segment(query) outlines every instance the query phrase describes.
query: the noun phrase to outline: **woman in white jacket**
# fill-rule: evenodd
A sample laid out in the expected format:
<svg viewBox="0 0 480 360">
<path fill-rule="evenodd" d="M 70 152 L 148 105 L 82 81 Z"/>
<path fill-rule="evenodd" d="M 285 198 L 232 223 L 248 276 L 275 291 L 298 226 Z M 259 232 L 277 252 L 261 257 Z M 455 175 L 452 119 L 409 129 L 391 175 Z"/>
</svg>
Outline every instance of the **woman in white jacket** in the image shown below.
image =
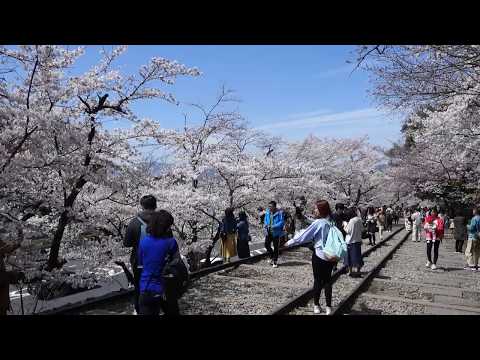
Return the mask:
<svg viewBox="0 0 480 360">
<path fill-rule="evenodd" d="M 314 313 L 317 314 L 321 312 L 319 301 L 322 287 L 325 289 L 326 313 L 328 316 L 331 312 L 332 287 L 330 282 L 333 268 L 336 263 L 329 261 L 323 251 L 331 225 L 331 212 L 329 204 L 326 200 L 318 200 L 314 212 L 316 219 L 305 231 L 287 242 L 286 246 L 313 241 L 314 251 L 312 255 L 312 265 L 314 280 Z"/>
</svg>

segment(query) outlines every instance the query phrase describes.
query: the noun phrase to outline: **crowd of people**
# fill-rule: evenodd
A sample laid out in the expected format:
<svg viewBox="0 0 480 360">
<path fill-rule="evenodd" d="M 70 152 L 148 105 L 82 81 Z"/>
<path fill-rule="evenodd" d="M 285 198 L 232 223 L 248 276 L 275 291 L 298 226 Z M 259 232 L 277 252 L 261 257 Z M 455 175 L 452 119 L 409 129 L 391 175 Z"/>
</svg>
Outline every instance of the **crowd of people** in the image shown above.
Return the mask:
<svg viewBox="0 0 480 360">
<path fill-rule="evenodd" d="M 382 240 L 385 232 L 392 232 L 392 224 L 398 220 L 399 209 L 385 206 L 378 208 L 371 207 L 364 209 L 356 207 L 348 207 L 338 202 L 333 213 L 327 200 L 320 200 L 316 202 L 313 213 L 313 218 L 304 214 L 306 201 L 300 198 L 300 204 L 294 204 L 295 210 L 278 208 L 275 201 L 270 201 L 267 209 L 258 208 L 258 217 L 264 233 L 264 245 L 268 255 L 269 264 L 274 268 L 279 267 L 279 249 L 283 246 L 288 246 L 296 244 L 309 243 L 312 250 L 312 264 L 315 294 L 314 299 L 314 313 L 320 313 L 319 301 L 321 289 L 325 289 L 326 305 L 326 314 L 331 313 L 331 288 L 330 283 L 332 272 L 337 269 L 337 261 L 328 258 L 323 251 L 330 228 L 335 227 L 340 231 L 346 244 L 347 251 L 342 260 L 346 265 L 348 275 L 354 277 L 360 276 L 363 264 L 361 247 L 363 240 L 369 238 L 369 245 L 376 246 L 376 232 Z M 124 245 L 132 248 L 131 261 L 134 288 L 134 303 L 136 314 L 157 315 L 161 310 L 167 315 L 179 315 L 178 296 L 169 291 L 163 272 L 170 258 L 181 259 L 177 243 L 171 230 L 174 220 L 171 214 L 164 210 L 157 210 L 156 198 L 148 194 L 139 201 L 142 209 L 129 223 L 124 240 Z M 229 263 L 234 256 L 241 259 L 250 257 L 250 245 L 251 239 L 248 217 L 245 211 L 241 210 L 236 218 L 234 209 L 226 208 L 213 241 L 220 241 L 220 255 L 224 263 Z M 302 229 L 296 233 L 297 222 Z"/>
<path fill-rule="evenodd" d="M 440 244 L 443 240 L 446 232 L 452 230 L 455 241 L 455 252 L 459 253 L 463 253 L 463 248 L 466 241 L 465 254 L 466 265 L 463 270 L 478 271 L 478 263 L 480 255 L 480 243 L 479 239 L 480 229 L 480 209 L 476 207 L 472 209 L 472 216 L 469 221 L 464 209 L 458 209 L 453 212 L 453 222 L 446 213 L 435 207 L 431 208 L 422 208 L 418 207 L 413 209 L 407 209 L 405 212 L 405 225 L 407 230 L 412 231 L 412 242 L 418 242 L 422 241 L 422 233 L 426 243 L 426 250 L 427 258 L 426 267 L 429 267 L 433 270 L 437 269 L 437 263 Z"/>
<path fill-rule="evenodd" d="M 311 259 L 314 282 L 314 314 L 322 312 L 319 301 L 321 290 L 325 289 L 326 314 L 331 314 L 332 291 L 331 278 L 339 260 L 345 264 L 349 277 L 359 277 L 363 266 L 362 251 L 363 240 L 367 239 L 370 246 L 376 246 L 376 233 L 382 241 L 385 233 L 392 231 L 392 224 L 398 224 L 402 208 L 390 206 L 360 208 L 355 206 L 347 207 L 341 203 L 335 204 L 335 211 L 331 211 L 330 204 L 325 200 L 318 200 L 315 204 L 312 218 L 304 214 L 306 202 L 302 200 L 299 205 L 294 204 L 296 210 L 278 208 L 275 201 L 270 201 L 266 210 L 259 208 L 257 216 L 264 233 L 264 243 L 270 265 L 274 268 L 279 267 L 279 249 L 284 246 L 291 246 L 297 244 L 308 244 L 313 253 Z M 124 245 L 132 248 L 130 261 L 132 270 L 131 276 L 134 287 L 134 306 L 137 314 L 148 315 L 158 315 L 162 310 L 165 315 L 179 315 L 179 308 L 178 304 L 179 292 L 172 290 L 164 271 L 174 262 L 187 266 L 179 251 L 179 247 L 172 231 L 174 219 L 170 213 L 164 210 L 157 210 L 157 202 L 155 196 L 147 195 L 141 198 L 140 203 L 142 210 L 128 224 L 124 240 Z M 429 208 L 406 208 L 403 214 L 406 229 L 412 232 L 412 242 L 420 242 L 423 238 L 426 243 L 427 267 L 436 270 L 440 244 L 447 229 L 452 229 L 455 240 L 455 251 L 461 253 L 466 242 L 465 254 L 467 263 L 465 270 L 478 271 L 478 263 L 480 256 L 480 208 L 473 208 L 473 216 L 469 221 L 461 210 L 453 217 L 453 221 L 443 212 L 434 207 Z M 236 218 L 233 208 L 226 208 L 213 240 L 220 240 L 220 255 L 226 264 L 235 256 L 241 259 L 250 257 L 250 248 L 249 244 L 252 240 L 247 213 L 241 210 Z M 332 260 L 324 250 L 331 229 L 336 229 L 343 235 L 346 251 L 342 258 Z M 4 270 L 3 255 L 14 250 L 9 248 L 0 242 L 0 270 Z M 2 301 L 0 311 L 6 314 L 8 301 Z M 4 281 L 2 296 L 8 295 L 8 283 Z M 296 224 L 302 229 L 296 232 Z"/>
<path fill-rule="evenodd" d="M 360 208 L 355 206 L 347 207 L 339 202 L 335 206 L 335 211 L 331 211 L 330 204 L 325 200 L 320 200 L 315 203 L 312 219 L 304 214 L 304 204 L 295 207 L 295 212 L 278 208 L 275 201 L 270 202 L 267 209 L 258 208 L 258 219 L 264 231 L 264 243 L 270 265 L 274 268 L 279 267 L 279 249 L 283 246 L 291 246 L 297 244 L 309 244 L 312 251 L 312 266 L 314 282 L 314 314 L 322 312 L 319 301 L 321 290 L 325 290 L 326 315 L 331 313 L 332 292 L 331 279 L 333 271 L 337 268 L 338 259 L 334 261 L 326 255 L 324 249 L 331 227 L 337 228 L 343 236 L 347 250 L 342 260 L 346 267 L 348 275 L 352 277 L 360 276 L 363 265 L 362 250 L 363 239 L 367 239 L 370 246 L 376 246 L 376 233 L 382 241 L 385 233 L 392 232 L 392 224 L 398 224 L 401 212 L 405 219 L 405 229 L 412 232 L 412 242 L 426 241 L 426 266 L 433 270 L 437 269 L 440 244 L 444 238 L 446 229 L 452 229 L 455 240 L 455 251 L 461 253 L 465 244 L 466 270 L 477 271 L 480 254 L 480 208 L 473 209 L 473 217 L 469 220 L 459 211 L 451 222 L 447 215 L 436 208 L 408 208 L 404 211 L 399 207 L 388 206 Z M 141 199 L 142 211 L 128 225 L 124 244 L 133 248 L 131 262 L 135 282 L 135 309 L 138 314 L 159 314 L 161 309 L 167 315 L 179 315 L 178 297 L 169 293 L 162 272 L 169 258 L 180 258 L 178 246 L 171 229 L 174 219 L 166 210 L 156 210 L 156 199 L 148 194 Z M 230 262 L 232 257 L 245 258 L 250 256 L 249 244 L 252 240 L 250 234 L 248 217 L 245 211 L 240 211 L 237 218 L 232 208 L 227 208 L 218 228 L 215 238 L 220 241 L 220 254 L 226 264 Z M 303 228 L 299 231 L 295 231 L 296 222 Z"/>
</svg>

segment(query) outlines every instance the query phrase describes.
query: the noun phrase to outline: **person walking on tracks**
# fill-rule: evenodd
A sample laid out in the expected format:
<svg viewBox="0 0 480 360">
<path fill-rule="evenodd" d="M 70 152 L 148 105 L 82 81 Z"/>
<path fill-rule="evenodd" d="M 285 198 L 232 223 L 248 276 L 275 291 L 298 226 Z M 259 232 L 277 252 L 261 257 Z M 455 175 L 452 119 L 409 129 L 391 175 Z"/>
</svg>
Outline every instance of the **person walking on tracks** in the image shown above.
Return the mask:
<svg viewBox="0 0 480 360">
<path fill-rule="evenodd" d="M 480 229 L 480 210 L 477 206 L 473 210 L 473 217 L 470 222 L 467 228 L 468 230 L 468 238 L 467 245 L 465 253 L 467 262 L 467 266 L 465 269 L 474 271 L 478 271 L 478 265 L 480 254 L 480 241 L 479 237 Z"/>
<path fill-rule="evenodd" d="M 239 214 L 239 219 L 237 225 L 238 236 L 237 239 L 237 250 L 239 258 L 245 258 L 250 257 L 250 252 L 249 243 L 251 239 L 249 232 L 249 225 L 246 213 L 242 210 Z"/>
<path fill-rule="evenodd" d="M 459 212 L 457 212 L 457 216 L 454 216 L 453 220 L 454 230 L 453 228 L 453 233 L 455 241 L 455 252 L 460 253 L 462 253 L 463 245 L 468 236 L 467 227 L 468 223 L 466 217 L 464 216 Z"/>
<path fill-rule="evenodd" d="M 369 236 L 369 245 L 373 245 L 372 246 L 376 244 L 375 233 L 377 230 L 377 221 L 374 207 L 369 207 L 368 210 L 366 222 L 366 229 Z"/>
<path fill-rule="evenodd" d="M 237 229 L 237 222 L 235 218 L 234 212 L 232 208 L 227 208 L 225 211 L 225 215 L 220 225 L 221 246 L 221 255 L 226 263 L 230 262 L 230 258 L 237 255 L 236 239 Z"/>
<path fill-rule="evenodd" d="M 147 235 L 147 227 L 152 215 L 155 211 L 157 207 L 157 199 L 152 195 L 145 195 L 140 200 L 140 204 L 143 210 L 138 213 L 136 217 L 131 220 L 127 227 L 124 239 L 124 246 L 132 248 L 130 259 L 131 266 L 133 274 L 134 296 L 134 305 L 136 313 L 139 314 L 139 284 L 142 268 L 138 264 L 138 248 L 140 241 Z"/>
<path fill-rule="evenodd" d="M 142 268 L 140 282 L 139 315 L 159 315 L 160 309 L 162 309 L 165 315 L 179 315 L 178 300 L 176 294 L 171 293 L 171 289 L 168 288 L 164 274 L 164 268 L 171 261 L 167 259 L 174 259 L 180 263 L 183 261 L 180 256 L 179 249 L 171 230 L 174 220 L 171 214 L 163 209 L 150 215 L 147 235 L 140 242 L 138 249 L 138 263 Z"/>
<path fill-rule="evenodd" d="M 392 232 L 393 215 L 393 211 L 391 207 L 388 207 L 385 212 L 386 224 L 386 231 L 388 232 Z"/>
<path fill-rule="evenodd" d="M 378 210 L 376 218 L 377 218 L 377 224 L 379 231 L 380 240 L 383 240 L 383 233 L 386 225 L 386 221 L 385 214 L 382 207 Z"/>
<path fill-rule="evenodd" d="M 321 312 L 320 303 L 319 303 L 322 287 L 324 288 L 325 293 L 326 311 L 326 315 L 331 314 L 332 292 L 331 278 L 333 269 L 336 262 L 329 261 L 329 259 L 323 251 L 323 248 L 327 240 L 328 234 L 333 223 L 331 216 L 331 212 L 329 204 L 326 200 L 320 200 L 316 202 L 314 212 L 316 219 L 303 233 L 287 242 L 286 246 L 305 243 L 309 241 L 313 241 L 312 266 L 314 281 L 314 313 L 317 314 Z"/>
<path fill-rule="evenodd" d="M 274 268 L 278 268 L 278 264 L 279 244 L 280 238 L 283 234 L 284 222 L 284 216 L 281 210 L 277 209 L 275 200 L 269 203 L 269 207 L 265 215 L 264 223 L 265 239 L 265 247 L 268 253 L 270 258 L 270 262 Z M 271 245 L 273 241 L 273 251 Z"/>
<path fill-rule="evenodd" d="M 354 276 L 359 276 L 361 268 L 363 265 L 361 250 L 363 225 L 360 215 L 359 211 L 356 207 L 352 207 L 349 211 L 349 215 L 350 219 L 345 227 L 346 236 L 345 241 L 347 244 L 347 253 L 346 264 L 349 269 L 349 275 L 353 277 Z"/>
<path fill-rule="evenodd" d="M 412 226 L 412 241 L 415 242 L 421 242 L 420 237 L 422 226 L 422 220 L 421 216 L 420 209 L 417 208 L 410 216 L 412 221 L 411 220 Z"/>
</svg>

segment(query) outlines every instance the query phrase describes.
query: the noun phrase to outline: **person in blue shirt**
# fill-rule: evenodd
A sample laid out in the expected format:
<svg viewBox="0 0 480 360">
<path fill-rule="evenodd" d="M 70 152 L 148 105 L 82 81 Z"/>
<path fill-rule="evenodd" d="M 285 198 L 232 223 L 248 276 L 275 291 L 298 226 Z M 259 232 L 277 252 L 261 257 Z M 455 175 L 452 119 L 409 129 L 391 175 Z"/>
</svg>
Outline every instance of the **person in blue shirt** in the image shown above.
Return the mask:
<svg viewBox="0 0 480 360">
<path fill-rule="evenodd" d="M 269 202 L 269 207 L 265 215 L 264 221 L 265 241 L 265 247 L 269 255 L 270 259 L 270 263 L 274 268 L 278 268 L 277 261 L 278 263 L 279 245 L 280 237 L 283 236 L 284 220 L 284 216 L 282 211 L 276 207 L 276 202 L 274 201 Z M 273 241 L 273 251 L 271 245 Z"/>
<path fill-rule="evenodd" d="M 320 200 L 316 202 L 314 213 L 317 219 L 303 232 L 287 242 L 286 246 L 305 243 L 313 241 L 312 265 L 314 281 L 314 313 L 317 314 L 321 312 L 319 301 L 321 293 L 322 287 L 325 289 L 326 311 L 326 316 L 331 314 L 332 291 L 331 278 L 333 269 L 336 263 L 330 261 L 323 251 L 324 246 L 327 240 L 328 234 L 332 224 L 334 224 L 330 207 L 328 201 L 324 200 Z"/>
<path fill-rule="evenodd" d="M 467 262 L 467 267 L 464 268 L 467 270 L 478 271 L 478 264 L 480 256 L 480 241 L 479 237 L 480 229 L 480 209 L 476 207 L 473 210 L 473 217 L 467 227 L 468 235 L 467 245 L 465 253 Z"/>
<path fill-rule="evenodd" d="M 166 263 L 167 255 L 171 259 L 180 258 L 179 248 L 171 230 L 174 220 L 173 216 L 168 212 L 164 210 L 160 210 L 151 214 L 150 220 L 147 229 L 147 235 L 140 240 L 138 251 L 138 263 L 142 268 L 140 279 L 140 287 L 139 310 L 139 315 L 158 315 L 161 309 L 166 315 L 178 315 L 179 313 L 177 298 L 169 294 L 162 274 Z"/>
</svg>

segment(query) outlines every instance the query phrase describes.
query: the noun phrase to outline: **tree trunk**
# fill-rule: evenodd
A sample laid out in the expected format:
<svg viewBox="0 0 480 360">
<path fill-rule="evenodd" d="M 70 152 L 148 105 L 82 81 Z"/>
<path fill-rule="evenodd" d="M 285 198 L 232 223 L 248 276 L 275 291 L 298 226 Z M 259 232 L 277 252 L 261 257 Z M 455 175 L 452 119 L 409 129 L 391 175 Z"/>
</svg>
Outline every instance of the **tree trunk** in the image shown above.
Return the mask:
<svg viewBox="0 0 480 360">
<path fill-rule="evenodd" d="M 64 210 L 61 215 L 59 219 L 52 243 L 50 248 L 50 252 L 47 266 L 47 270 L 50 271 L 56 268 L 60 268 L 61 264 L 59 263 L 58 258 L 61 241 L 62 240 L 65 228 L 68 223 L 68 211 Z"/>
<path fill-rule="evenodd" d="M 361 198 L 361 190 L 360 187 L 357 191 L 357 194 L 356 199 L 354 204 L 356 205 L 354 206 L 358 206 L 359 203 Z"/>
<path fill-rule="evenodd" d="M 217 242 L 220 237 L 220 233 L 218 230 L 217 233 L 213 239 L 211 244 L 208 247 L 205 254 L 205 265 L 206 267 L 211 266 L 211 260 L 210 262 L 211 254 Z"/>
<path fill-rule="evenodd" d="M 229 196 L 229 200 L 230 208 L 233 208 L 233 196 L 234 192 L 231 190 L 230 189 Z"/>
<path fill-rule="evenodd" d="M 69 221 L 68 214 L 68 209 L 72 207 L 76 199 L 76 198 L 87 181 L 80 177 L 77 181 L 74 188 L 69 195 L 65 200 L 64 204 L 65 210 L 61 213 L 50 249 L 50 252 L 47 266 L 47 270 L 50 271 L 56 268 L 60 268 L 63 264 L 59 263 L 58 258 L 59 251 L 65 228 Z"/>
</svg>

